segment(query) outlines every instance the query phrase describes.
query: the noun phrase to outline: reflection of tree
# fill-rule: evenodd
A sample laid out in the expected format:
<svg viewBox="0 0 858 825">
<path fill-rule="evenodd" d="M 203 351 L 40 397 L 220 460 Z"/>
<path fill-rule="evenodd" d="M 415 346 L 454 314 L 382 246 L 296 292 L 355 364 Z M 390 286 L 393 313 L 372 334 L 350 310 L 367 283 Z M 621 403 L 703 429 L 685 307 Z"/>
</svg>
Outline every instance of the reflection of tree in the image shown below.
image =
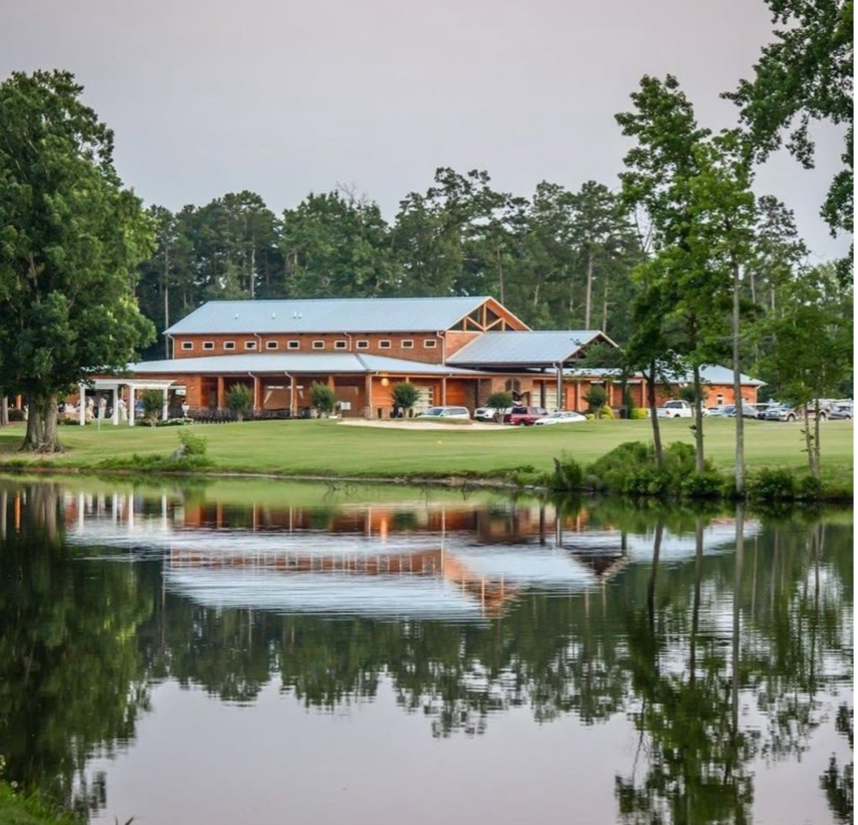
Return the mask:
<svg viewBox="0 0 858 825">
<path fill-rule="evenodd" d="M 704 641 L 701 661 L 696 636 L 699 610 L 702 545 L 702 529 L 697 528 L 697 559 L 687 666 L 680 666 L 678 646 L 664 615 L 654 616 L 652 591 L 657 579 L 661 528 L 656 529 L 647 613 L 632 613 L 628 629 L 629 668 L 637 706 L 631 715 L 641 735 L 641 746 L 646 752 L 646 775 L 641 782 L 636 776 L 616 778 L 616 791 L 622 820 L 633 824 L 750 822 L 751 779 L 746 766 L 754 751 L 752 739 L 739 730 L 735 718 L 736 697 L 731 688 L 735 675 L 716 644 Z M 736 586 L 734 600 L 739 598 L 741 578 L 741 552 L 736 553 Z M 739 654 L 736 636 L 731 659 L 737 664 Z M 737 519 L 737 535 L 742 535 L 741 510 Z"/>
<path fill-rule="evenodd" d="M 849 762 L 840 770 L 836 757 L 832 755 L 829 762 L 829 766 L 820 779 L 820 785 L 824 792 L 830 808 L 838 823 L 852 823 L 854 814 L 853 796 L 854 792 L 854 776 L 853 761 Z M 853 746 L 853 711 L 845 704 L 841 704 L 838 710 L 835 725 L 836 730 L 847 738 L 851 750 Z"/>
<path fill-rule="evenodd" d="M 126 566 L 77 564 L 70 561 L 63 546 L 63 521 L 58 486 L 37 484 L 0 495 L 7 530 L 0 555 L 0 750 L 6 760 L 6 776 L 26 787 L 37 786 L 47 794 L 79 809 L 97 809 L 104 801 L 104 786 L 98 779 L 87 785 L 83 771 L 87 758 L 97 753 L 112 753 L 116 746 L 133 738 L 136 719 L 148 706 L 148 692 L 141 667 L 134 630 L 152 611 L 152 599 L 139 586 L 135 572 Z M 21 515 L 19 529 L 14 529 L 13 508 Z"/>
</svg>

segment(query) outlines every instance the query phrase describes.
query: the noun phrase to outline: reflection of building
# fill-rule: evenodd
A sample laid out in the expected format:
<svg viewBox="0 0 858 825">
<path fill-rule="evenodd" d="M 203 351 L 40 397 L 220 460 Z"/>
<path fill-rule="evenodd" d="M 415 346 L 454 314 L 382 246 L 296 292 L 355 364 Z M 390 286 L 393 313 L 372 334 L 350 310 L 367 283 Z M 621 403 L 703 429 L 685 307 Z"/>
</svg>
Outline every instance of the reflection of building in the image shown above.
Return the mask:
<svg viewBox="0 0 858 825">
<path fill-rule="evenodd" d="M 116 548 L 139 554 L 156 553 L 164 562 L 167 587 L 212 608 L 236 607 L 291 612 L 461 619 L 495 614 L 525 589 L 562 594 L 585 592 L 616 573 L 631 560 L 648 561 L 653 537 L 592 525 L 586 511 L 564 517 L 551 505 L 490 504 L 480 501 L 367 505 L 343 503 L 325 507 L 234 506 L 202 499 L 138 498 L 131 494 L 94 495 L 78 494 L 66 498 L 67 538 L 72 543 Z M 704 552 L 711 553 L 730 548 L 735 523 L 727 519 L 704 529 Z M 695 538 L 664 533 L 661 552 L 666 561 L 694 557 Z M 754 534 L 758 525 L 749 521 L 745 531 Z"/>
</svg>

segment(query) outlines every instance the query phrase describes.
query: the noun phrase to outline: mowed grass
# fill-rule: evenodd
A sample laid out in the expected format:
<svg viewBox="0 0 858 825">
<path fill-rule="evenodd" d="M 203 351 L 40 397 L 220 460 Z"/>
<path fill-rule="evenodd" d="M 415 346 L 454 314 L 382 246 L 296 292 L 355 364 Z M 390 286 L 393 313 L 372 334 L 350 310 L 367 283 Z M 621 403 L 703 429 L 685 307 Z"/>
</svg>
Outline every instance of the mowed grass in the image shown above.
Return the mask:
<svg viewBox="0 0 858 825">
<path fill-rule="evenodd" d="M 423 431 L 396 427 L 353 427 L 332 422 L 300 420 L 194 426 L 193 431 L 207 439 L 208 453 L 217 471 L 368 477 L 460 475 L 502 476 L 514 471 L 544 472 L 552 469 L 554 458 L 566 453 L 585 465 L 626 441 L 652 439 L 649 421 L 595 421 L 581 424 L 543 428 L 498 428 L 494 430 L 475 430 L 465 427 L 439 431 Z M 134 455 L 170 454 L 177 446 L 180 428 L 114 427 L 108 425 L 101 428 L 66 426 L 59 430 L 66 453 L 47 459 L 52 465 L 94 470 L 105 459 L 129 459 Z M 746 421 L 746 463 L 750 470 L 764 467 L 807 468 L 800 423 Z M 853 451 L 852 421 L 825 422 L 822 427 L 823 479 L 842 488 L 852 489 Z M 734 466 L 735 421 L 715 419 L 705 422 L 706 452 L 718 469 L 729 470 Z M 22 459 L 37 460 L 17 451 L 24 433 L 22 424 L 0 429 L 0 464 Z M 663 421 L 662 430 L 665 441 L 694 442 L 688 420 Z"/>
</svg>

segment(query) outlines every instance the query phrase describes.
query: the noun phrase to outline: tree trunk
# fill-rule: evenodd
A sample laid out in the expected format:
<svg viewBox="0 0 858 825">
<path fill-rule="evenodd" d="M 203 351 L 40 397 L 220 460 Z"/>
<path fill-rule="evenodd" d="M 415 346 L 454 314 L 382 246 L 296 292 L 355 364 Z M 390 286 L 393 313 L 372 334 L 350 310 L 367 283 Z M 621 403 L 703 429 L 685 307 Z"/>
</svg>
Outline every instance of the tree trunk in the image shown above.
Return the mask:
<svg viewBox="0 0 858 825">
<path fill-rule="evenodd" d="M 608 315 L 608 305 L 609 283 L 608 272 L 605 267 L 603 278 L 604 276 L 604 281 L 602 317 L 601 331 L 607 333 L 608 323 L 607 325 Z"/>
<path fill-rule="evenodd" d="M 701 473 L 705 470 L 704 436 L 703 419 L 703 396 L 699 365 L 695 364 L 693 370 L 693 381 L 695 397 L 694 405 L 695 421 L 695 466 L 696 472 Z"/>
<path fill-rule="evenodd" d="M 816 452 L 814 444 L 814 437 L 810 422 L 805 415 L 803 432 L 805 437 L 805 443 L 808 459 L 810 472 L 814 478 L 818 478 L 820 474 L 816 465 Z"/>
<path fill-rule="evenodd" d="M 656 365 L 652 362 L 649 376 L 642 371 L 643 377 L 647 384 L 647 398 L 650 416 L 652 424 L 654 449 L 656 462 L 658 467 L 662 468 L 664 463 L 662 442 L 660 432 L 660 423 L 657 414 L 657 404 L 655 380 L 656 376 Z"/>
<path fill-rule="evenodd" d="M 169 246 L 165 246 L 163 285 L 164 307 L 164 330 L 168 329 L 170 325 L 169 316 Z M 170 349 L 169 337 L 165 335 L 165 358 L 170 359 Z"/>
<path fill-rule="evenodd" d="M 0 399 L 0 426 L 5 426 L 9 424 L 9 402 L 8 397 L 4 396 Z"/>
<path fill-rule="evenodd" d="M 744 530 L 744 514 L 743 505 L 739 504 L 736 511 L 735 522 L 735 570 L 733 602 L 732 662 L 731 697 L 732 723 L 732 732 L 734 737 L 738 737 L 739 713 L 739 689 L 740 667 L 740 609 L 742 577 Z"/>
<path fill-rule="evenodd" d="M 815 398 L 815 405 L 814 440 L 813 446 L 814 454 L 814 477 L 818 479 L 820 475 L 821 467 L 821 455 L 820 432 L 820 409 L 819 398 Z"/>
<path fill-rule="evenodd" d="M 24 441 L 21 447 L 21 451 L 31 451 L 44 454 L 63 452 L 58 437 L 57 393 L 49 393 L 28 393 L 26 399 L 28 406 L 27 431 Z"/>
<path fill-rule="evenodd" d="M 255 238 L 251 250 L 251 260 L 249 276 L 250 296 L 251 299 L 255 299 L 255 277 L 256 273 L 255 269 L 256 265 L 256 261 Z"/>
<path fill-rule="evenodd" d="M 733 299 L 732 322 L 733 375 L 734 401 L 736 405 L 736 436 L 735 459 L 735 476 L 736 492 L 739 497 L 744 496 L 745 486 L 744 426 L 743 407 L 743 399 L 741 393 L 740 351 L 740 290 L 739 265 L 733 262 Z"/>
<path fill-rule="evenodd" d="M 587 279 L 586 283 L 585 304 L 585 310 L 584 329 L 589 331 L 590 327 L 591 310 L 594 258 L 592 250 L 588 254 Z"/>
</svg>

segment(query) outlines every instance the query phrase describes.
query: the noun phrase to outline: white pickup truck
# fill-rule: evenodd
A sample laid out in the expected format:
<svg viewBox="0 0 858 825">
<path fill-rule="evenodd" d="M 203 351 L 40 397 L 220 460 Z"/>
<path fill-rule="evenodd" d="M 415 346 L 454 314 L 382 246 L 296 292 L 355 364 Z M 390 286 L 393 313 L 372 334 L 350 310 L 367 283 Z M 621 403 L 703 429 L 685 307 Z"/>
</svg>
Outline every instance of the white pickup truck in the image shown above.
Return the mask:
<svg viewBox="0 0 858 825">
<path fill-rule="evenodd" d="M 660 418 L 692 418 L 694 413 L 693 408 L 688 402 L 680 400 L 672 400 L 666 402 L 664 405 L 656 409 L 657 416 Z"/>
</svg>

